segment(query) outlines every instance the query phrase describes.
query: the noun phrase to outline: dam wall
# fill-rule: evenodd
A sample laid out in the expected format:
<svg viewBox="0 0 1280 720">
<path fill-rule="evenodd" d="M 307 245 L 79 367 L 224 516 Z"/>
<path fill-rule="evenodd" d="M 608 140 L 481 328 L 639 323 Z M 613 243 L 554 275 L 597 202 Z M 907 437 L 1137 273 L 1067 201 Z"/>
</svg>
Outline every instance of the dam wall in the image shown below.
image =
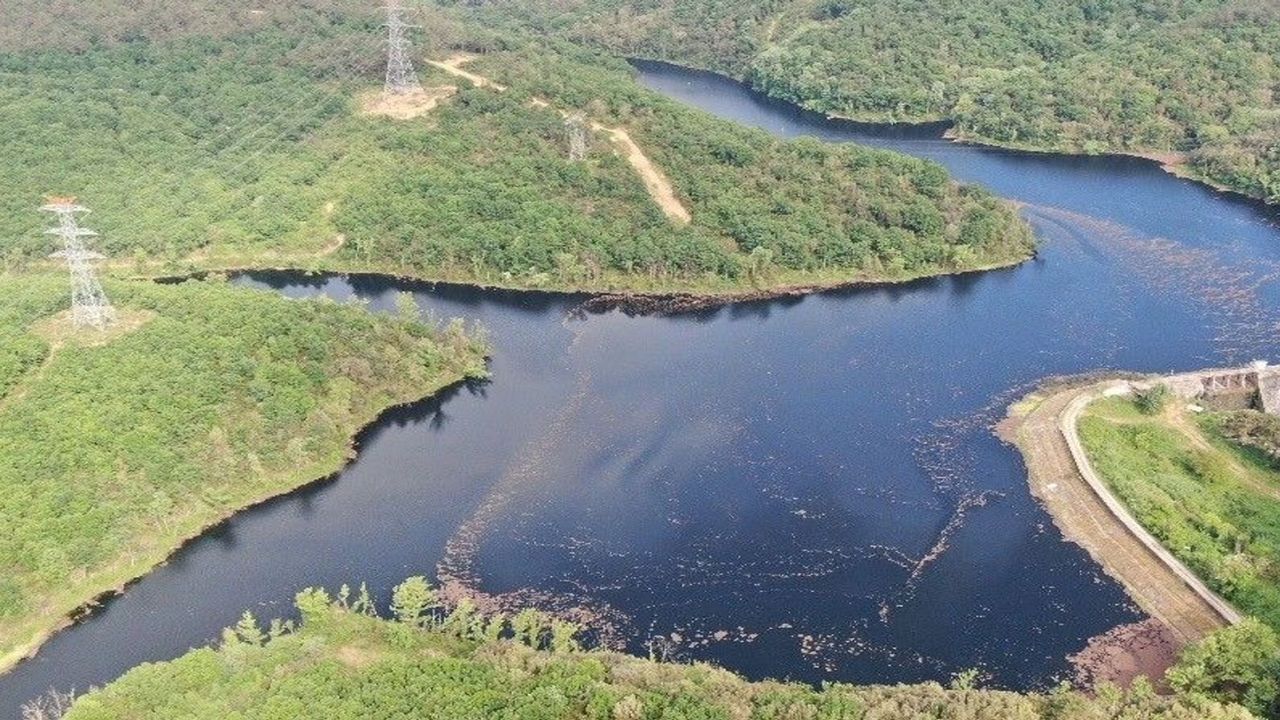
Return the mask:
<svg viewBox="0 0 1280 720">
<path fill-rule="evenodd" d="M 1157 381 L 1168 386 L 1177 397 L 1190 401 L 1223 401 L 1243 407 L 1254 405 L 1268 414 L 1280 415 L 1280 366 L 1271 366 L 1260 361 L 1238 368 L 1212 369 L 1168 376 Z"/>
</svg>

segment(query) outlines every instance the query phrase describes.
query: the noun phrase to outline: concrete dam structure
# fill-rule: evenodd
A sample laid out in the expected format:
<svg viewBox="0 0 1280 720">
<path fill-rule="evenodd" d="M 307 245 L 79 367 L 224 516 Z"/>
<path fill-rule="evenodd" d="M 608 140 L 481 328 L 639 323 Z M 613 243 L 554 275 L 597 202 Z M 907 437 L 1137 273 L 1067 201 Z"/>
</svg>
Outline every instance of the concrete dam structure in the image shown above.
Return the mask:
<svg viewBox="0 0 1280 720">
<path fill-rule="evenodd" d="M 1240 407 L 1255 407 L 1271 415 L 1280 415 L 1280 366 L 1271 366 L 1261 360 L 1241 368 L 1227 369 L 1213 369 L 1169 376 L 1159 381 L 1168 386 L 1175 395 L 1186 400 L 1217 402 Z"/>
</svg>

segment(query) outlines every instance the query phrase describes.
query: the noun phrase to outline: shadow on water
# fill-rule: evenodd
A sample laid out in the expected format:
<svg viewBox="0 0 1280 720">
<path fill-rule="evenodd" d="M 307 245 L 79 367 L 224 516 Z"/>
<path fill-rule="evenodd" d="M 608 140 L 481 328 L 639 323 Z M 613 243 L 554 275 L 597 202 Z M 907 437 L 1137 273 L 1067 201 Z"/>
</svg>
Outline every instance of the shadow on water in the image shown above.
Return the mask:
<svg viewBox="0 0 1280 720">
<path fill-rule="evenodd" d="M 1034 155 L 958 146 L 938 139 L 939 128 L 882 128 L 832 121 L 757 97 L 731 80 L 640 62 L 640 81 L 679 100 L 784 135 L 864 142 L 937 159 L 958 175 L 1023 201 L 1043 243 L 1039 257 L 1016 268 L 728 306 L 673 318 L 573 313 L 582 296 L 488 290 L 375 276 L 264 272 L 240 274 L 232 282 L 296 297 L 359 298 L 372 312 L 393 312 L 403 291 L 435 318 L 459 316 L 485 324 L 494 342 L 491 384 L 455 388 L 437 398 L 390 411 L 359 436 L 360 455 L 337 476 L 235 515 L 70 629 L 0 681 L 0 706 L 10 711 L 42 690 L 104 683 L 139 662 L 169 658 L 213 640 L 248 607 L 260 617 L 287 616 L 298 588 L 365 581 L 379 599 L 410 574 L 446 575 L 488 602 L 583 610 L 628 649 L 644 653 L 651 638 L 662 636 L 680 658 L 715 661 L 753 677 L 885 682 L 945 679 L 964 668 L 980 667 L 1006 688 L 1045 687 L 1068 673 L 1066 658 L 1090 637 L 1142 615 L 1078 547 L 1066 543 L 1028 493 L 1021 458 L 990 433 L 1005 408 L 1040 377 L 1109 367 L 1162 372 L 1279 355 L 1280 293 L 1275 211 L 1172 178 L 1142 160 Z"/>
</svg>

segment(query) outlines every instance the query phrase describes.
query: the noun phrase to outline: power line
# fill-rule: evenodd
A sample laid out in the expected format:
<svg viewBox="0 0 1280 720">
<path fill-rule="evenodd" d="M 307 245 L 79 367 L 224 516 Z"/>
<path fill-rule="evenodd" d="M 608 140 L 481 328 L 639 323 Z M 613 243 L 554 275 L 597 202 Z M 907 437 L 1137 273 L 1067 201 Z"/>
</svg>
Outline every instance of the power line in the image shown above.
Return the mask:
<svg viewBox="0 0 1280 720">
<path fill-rule="evenodd" d="M 407 35 L 408 30 L 420 27 L 406 24 L 403 19 L 400 0 L 388 0 L 386 26 L 388 30 L 386 79 L 384 89 L 384 95 L 404 95 L 421 91 L 421 87 L 409 56 L 411 45 Z"/>
<path fill-rule="evenodd" d="M 580 112 L 572 112 L 565 117 L 564 124 L 568 141 L 569 158 L 571 162 L 579 162 L 585 159 L 588 147 L 588 133 L 585 115 Z"/>
<path fill-rule="evenodd" d="M 63 240 L 63 249 L 52 255 L 66 259 L 70 274 L 72 303 L 72 319 L 75 327 L 93 327 L 101 331 L 116 320 L 116 312 L 106 297 L 92 265 L 93 261 L 103 259 L 102 255 L 88 250 L 83 238 L 97 236 L 97 232 L 79 227 L 76 215 L 90 212 L 87 208 L 77 205 L 75 197 L 51 197 L 41 210 L 55 214 L 60 225 L 56 228 L 47 230 L 46 234 L 57 235 Z"/>
</svg>

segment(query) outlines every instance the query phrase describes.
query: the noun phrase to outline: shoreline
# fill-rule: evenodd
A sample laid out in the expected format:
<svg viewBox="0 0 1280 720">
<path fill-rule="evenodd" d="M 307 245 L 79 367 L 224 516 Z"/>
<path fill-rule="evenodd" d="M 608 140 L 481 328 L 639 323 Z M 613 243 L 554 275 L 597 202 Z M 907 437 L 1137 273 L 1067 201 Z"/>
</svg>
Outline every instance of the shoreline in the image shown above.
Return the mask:
<svg viewBox="0 0 1280 720">
<path fill-rule="evenodd" d="M 1105 158 L 1109 157 L 1138 159 L 1154 163 L 1164 172 L 1177 178 L 1193 182 L 1220 193 L 1259 203 L 1266 207 L 1276 207 L 1280 204 L 1264 197 L 1231 187 L 1195 172 L 1191 168 L 1189 154 L 1181 151 L 1133 151 L 1109 150 L 1099 153 L 1070 152 L 1065 150 L 1013 143 L 1002 143 L 979 136 L 968 136 L 956 130 L 953 124 L 943 134 L 943 139 L 956 144 L 984 148 L 1041 155 L 1052 155 L 1075 158 Z"/>
<path fill-rule="evenodd" d="M 1179 649 L 1212 631 L 1238 621 L 1239 615 L 1147 532 L 1101 481 L 1088 459 L 1076 431 L 1076 420 L 1085 407 L 1111 388 L 1126 382 L 1155 380 L 1164 376 L 1114 372 L 1050 379 L 1008 407 L 1007 416 L 995 427 L 998 438 L 1017 447 L 1026 466 L 1028 487 L 1040 506 L 1049 514 L 1065 542 L 1072 542 L 1084 549 L 1105 574 L 1117 581 L 1140 609 L 1167 630 L 1170 652 L 1144 655 L 1127 647 L 1113 647 L 1108 650 L 1110 667 L 1128 667 L 1130 674 L 1160 675 Z M 1094 638 L 1079 655 L 1085 655 L 1099 638 Z M 1107 669 L 1093 669 L 1104 677 Z"/>
<path fill-rule="evenodd" d="M 354 431 L 350 433 L 337 467 L 322 475 L 306 472 L 309 479 L 256 496 L 238 507 L 225 510 L 193 531 L 177 533 L 178 539 L 165 550 L 162 557 L 153 562 L 139 561 L 138 572 L 122 571 L 126 576 L 111 587 L 95 592 L 90 599 L 59 615 L 56 622 L 37 629 L 30 639 L 15 645 L 0 656 L 0 679 L 25 661 L 35 658 L 45 643 L 60 632 L 88 618 L 106 600 L 124 594 L 130 587 L 170 561 L 175 555 L 216 527 L 245 511 L 335 478 L 356 458 L 363 437 L 390 412 L 444 396 L 468 382 L 465 376 L 454 373 L 442 377 L 439 382 L 418 397 L 394 402 L 372 412 L 370 417 L 358 422 Z M 104 573 L 112 574 L 110 568 Z"/>
<path fill-rule="evenodd" d="M 968 268 L 907 275 L 894 278 L 839 277 L 828 280 L 799 281 L 763 287 L 721 290 L 677 289 L 625 289 L 585 286 L 536 286 L 491 281 L 471 280 L 345 263 L 324 264 L 307 267 L 304 262 L 313 258 L 297 258 L 297 263 L 264 264 L 242 263 L 195 265 L 181 271 L 153 274 L 128 274 L 119 276 L 131 280 L 173 283 L 215 275 L 247 274 L 257 272 L 300 273 L 312 275 L 373 276 L 417 284 L 463 288 L 485 291 L 552 295 L 583 298 L 578 308 L 588 313 L 605 312 L 614 309 L 637 315 L 669 315 L 713 309 L 743 303 L 786 299 L 842 290 L 904 286 L 911 283 L 982 274 L 994 271 L 1013 269 L 1038 257 L 1038 249 L 1024 255 Z M 1021 205 L 1007 200 L 1017 209 Z"/>
<path fill-rule="evenodd" d="M 871 119 L 815 108 L 803 102 L 773 95 L 755 86 L 747 76 L 666 59 L 640 56 L 623 56 L 624 59 L 663 64 L 678 68 L 717 75 L 738 83 L 753 93 L 772 101 L 786 103 L 796 108 L 821 115 L 831 120 L 867 125 L 892 126 L 920 126 L 944 123 L 950 126 L 941 137 L 951 142 L 978 147 L 1047 155 L 1058 155 L 1066 157 L 1126 157 L 1146 160 L 1159 164 L 1162 170 L 1176 177 L 1200 184 L 1216 191 L 1260 203 L 1267 207 L 1280 206 L 1280 201 L 1272 200 L 1213 180 L 1189 169 L 1189 156 L 1184 152 L 1132 151 L 1109 149 L 1095 154 L 1069 151 L 1028 144 L 1004 143 L 979 136 L 967 136 L 955 130 L 955 120 L 947 115 L 906 120 Z"/>
</svg>

